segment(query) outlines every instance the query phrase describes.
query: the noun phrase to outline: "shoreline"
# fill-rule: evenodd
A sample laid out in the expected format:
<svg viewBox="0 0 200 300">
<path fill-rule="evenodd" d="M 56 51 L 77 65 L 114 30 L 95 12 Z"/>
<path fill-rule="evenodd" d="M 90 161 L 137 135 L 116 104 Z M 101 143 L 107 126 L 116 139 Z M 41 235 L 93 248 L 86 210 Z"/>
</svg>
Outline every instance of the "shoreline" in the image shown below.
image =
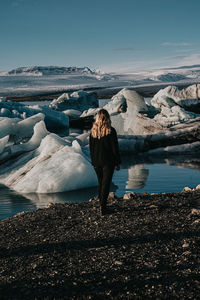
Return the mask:
<svg viewBox="0 0 200 300">
<path fill-rule="evenodd" d="M 99 213 L 99 204 L 97 200 L 75 204 L 55 204 L 45 208 L 30 212 L 21 213 L 16 216 L 1 221 L 0 276 L 1 283 L 0 288 L 1 299 L 109 299 L 198 299 L 200 290 L 200 261 L 198 245 L 200 241 L 200 210 L 195 207 L 200 198 L 200 191 L 196 190 L 190 192 L 151 194 L 133 194 L 128 200 L 112 197 L 107 201 L 112 213 L 101 217 Z"/>
</svg>

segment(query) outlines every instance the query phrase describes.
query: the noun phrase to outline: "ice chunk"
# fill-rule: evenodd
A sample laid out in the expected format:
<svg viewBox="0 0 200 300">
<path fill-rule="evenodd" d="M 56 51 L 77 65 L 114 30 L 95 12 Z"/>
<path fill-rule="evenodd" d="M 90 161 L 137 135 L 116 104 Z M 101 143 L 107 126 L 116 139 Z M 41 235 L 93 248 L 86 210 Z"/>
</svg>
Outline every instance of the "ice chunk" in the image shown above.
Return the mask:
<svg viewBox="0 0 200 300">
<path fill-rule="evenodd" d="M 184 108 L 191 106 L 191 105 L 195 105 L 200 103 L 200 84 L 195 84 L 188 87 L 181 90 L 180 90 L 175 86 L 169 86 L 164 89 L 162 89 L 157 93 L 154 96 L 151 101 L 151 104 L 155 107 L 161 110 L 161 106 L 167 106 L 165 102 L 170 102 L 172 101 L 181 106 L 186 107 Z"/>
<path fill-rule="evenodd" d="M 15 140 L 19 139 L 19 140 L 24 138 L 27 137 L 31 137 L 33 133 L 33 129 L 35 124 L 40 121 L 43 120 L 44 120 L 44 115 L 40 113 L 21 121 L 20 119 L 12 118 L 0 118 L 0 138 L 4 136 L 10 135 L 15 136 Z"/>
<path fill-rule="evenodd" d="M 17 124 L 20 119 L 14 118 L 0 117 L 0 138 L 4 137 L 11 134 L 11 133 L 15 134 L 17 126 Z"/>
<path fill-rule="evenodd" d="M 1 103 L 6 102 L 6 97 L 0 97 L 0 101 Z"/>
<path fill-rule="evenodd" d="M 33 106 L 27 106 L 23 104 L 17 102 L 7 101 L 9 102 L 1 101 L 0 102 L 0 117 L 5 117 L 5 115 L 9 116 L 11 118 L 16 118 L 25 119 L 37 114 L 40 113 L 44 114 L 45 118 L 45 122 L 48 129 L 52 129 L 67 128 L 69 127 L 69 121 L 68 117 L 64 113 L 55 111 L 46 106 L 41 106 L 37 105 Z"/>
<path fill-rule="evenodd" d="M 91 134 L 87 132 L 85 133 L 84 133 L 80 135 L 76 136 L 76 140 L 78 140 L 79 144 L 82 146 L 84 146 L 88 144 L 89 142 L 89 134 Z"/>
<path fill-rule="evenodd" d="M 50 107 L 56 110 L 64 111 L 65 110 L 70 109 L 74 109 L 78 110 L 83 111 L 91 107 L 98 107 L 98 100 L 95 93 L 91 93 L 83 91 L 76 91 L 78 92 L 69 93 L 65 93 L 56 99 L 53 100 L 49 106 Z"/>
<path fill-rule="evenodd" d="M 118 93 L 114 96 L 112 97 L 110 102 L 104 106 L 104 110 L 105 109 L 111 114 L 122 112 L 125 112 L 127 107 L 134 113 L 142 112 L 146 112 L 148 109 L 143 97 L 133 90 L 132 90 L 125 88 Z"/>
<path fill-rule="evenodd" d="M 9 110 L 5 108 L 1 108 L 0 111 L 0 116 L 3 117 L 10 117 L 11 114 Z"/>
<path fill-rule="evenodd" d="M 73 109 L 69 109 L 62 112 L 64 113 L 70 118 L 77 118 L 83 113 L 81 111 Z"/>
<path fill-rule="evenodd" d="M 148 108 L 145 102 L 143 97 L 136 92 L 132 90 L 127 89 L 123 89 L 116 95 L 112 99 L 108 104 L 104 106 L 104 109 L 107 109 L 111 115 L 112 124 L 116 129 L 117 133 L 123 135 L 142 134 L 146 134 L 155 132 L 159 131 L 163 128 L 153 120 L 149 118 L 143 114 L 148 112 Z"/>
<path fill-rule="evenodd" d="M 89 108 L 88 110 L 84 110 L 80 117 L 93 116 L 97 114 L 97 112 L 101 109 L 99 108 Z"/>
<path fill-rule="evenodd" d="M 194 113 L 190 112 L 188 112 L 183 108 L 179 107 L 181 106 L 175 105 L 177 106 L 167 107 L 163 107 L 161 108 L 161 112 L 154 117 L 154 120 L 159 124 L 164 127 L 167 127 L 172 126 L 179 123 L 188 121 L 189 120 L 197 117 L 199 116 Z"/>
<path fill-rule="evenodd" d="M 0 139 L 0 155 L 2 153 L 9 139 L 9 136 L 5 136 L 4 138 Z"/>
<path fill-rule="evenodd" d="M 63 139 L 54 134 L 50 134 L 43 139 L 41 144 L 37 151 L 38 156 L 35 157 L 18 170 L 7 177 L 4 183 L 19 192 L 24 193 L 30 193 L 34 192 L 41 193 L 51 193 L 67 191 L 89 187 L 97 185 L 97 181 L 95 172 L 91 164 L 82 152 L 80 147 L 77 142 L 73 143 L 73 146 L 68 146 Z"/>
<path fill-rule="evenodd" d="M 36 149 L 40 144 L 42 139 L 49 133 L 46 129 L 44 122 L 45 121 L 39 121 L 34 127 L 34 133 L 30 140 L 26 143 L 16 144 L 18 145 L 12 145 L 5 148 L 0 155 L 0 161 L 2 161 L 9 160 L 10 158 L 18 156 L 23 153 Z"/>
</svg>

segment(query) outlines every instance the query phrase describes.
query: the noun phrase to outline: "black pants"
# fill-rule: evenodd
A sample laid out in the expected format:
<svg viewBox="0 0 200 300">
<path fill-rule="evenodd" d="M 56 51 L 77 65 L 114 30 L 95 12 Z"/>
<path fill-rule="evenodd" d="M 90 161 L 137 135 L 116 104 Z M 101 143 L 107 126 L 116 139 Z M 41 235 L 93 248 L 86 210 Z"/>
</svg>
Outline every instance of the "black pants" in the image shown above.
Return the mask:
<svg viewBox="0 0 200 300">
<path fill-rule="evenodd" d="M 106 166 L 102 166 L 94 167 L 95 171 L 97 175 L 98 181 L 98 194 L 100 202 L 100 204 L 102 208 L 106 208 L 107 200 L 109 194 L 110 186 L 111 183 L 114 170 L 114 166 L 112 165 L 104 165 Z"/>
</svg>

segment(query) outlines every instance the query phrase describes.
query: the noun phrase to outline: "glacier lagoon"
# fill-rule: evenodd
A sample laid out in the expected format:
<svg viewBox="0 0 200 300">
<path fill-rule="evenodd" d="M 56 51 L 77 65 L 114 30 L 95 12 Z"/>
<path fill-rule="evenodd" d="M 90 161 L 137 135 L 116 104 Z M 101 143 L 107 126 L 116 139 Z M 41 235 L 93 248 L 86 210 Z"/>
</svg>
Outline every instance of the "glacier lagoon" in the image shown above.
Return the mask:
<svg viewBox="0 0 200 300">
<path fill-rule="evenodd" d="M 198 160 L 194 161 L 180 162 L 176 165 L 169 165 L 165 163 L 158 163 L 150 164 L 148 163 L 132 164 L 130 160 L 131 159 L 123 158 L 123 162 L 121 170 L 114 173 L 111 189 L 118 197 L 122 196 L 126 193 L 131 192 L 141 193 L 145 192 L 149 193 L 176 192 L 182 191 L 184 187 L 189 186 L 190 188 L 194 188 L 200 183 L 200 163 Z M 85 202 L 97 195 L 97 187 L 93 187 L 84 189 L 60 193 L 46 194 L 37 194 L 35 193 L 22 195 L 14 191 L 3 185 L 0 185 L 0 219 L 11 217 L 23 211 L 29 211 L 45 207 L 50 203 L 72 203 Z M 173 161 L 167 163 L 175 163 L 176 159 L 174 157 Z"/>
<path fill-rule="evenodd" d="M 178 157 L 173 157 L 173 160 L 161 160 L 156 162 L 155 160 L 151 162 L 145 160 L 136 164 L 135 160 L 131 161 L 130 157 L 127 159 L 123 159 L 122 167 L 120 171 L 115 173 L 113 177 L 113 183 L 111 190 L 115 192 L 117 196 L 123 196 L 125 192 L 133 191 L 141 193 L 145 191 L 147 193 L 170 192 L 180 192 L 186 185 L 194 189 L 199 183 L 199 159 L 190 158 Z M 97 188 L 95 187 L 68 192 L 48 194 L 37 194 L 35 193 L 22 195 L 2 185 L 0 187 L 0 217 L 1 219 L 12 216 L 22 211 L 33 210 L 39 208 L 46 207 L 49 203 L 78 202 L 87 201 L 97 194 Z M 104 106 L 109 101 L 108 99 L 100 100 L 100 107 Z M 40 104 L 48 105 L 50 102 L 38 103 L 33 102 L 36 104 Z M 30 105 L 34 104 L 32 103 L 28 103 Z"/>
</svg>

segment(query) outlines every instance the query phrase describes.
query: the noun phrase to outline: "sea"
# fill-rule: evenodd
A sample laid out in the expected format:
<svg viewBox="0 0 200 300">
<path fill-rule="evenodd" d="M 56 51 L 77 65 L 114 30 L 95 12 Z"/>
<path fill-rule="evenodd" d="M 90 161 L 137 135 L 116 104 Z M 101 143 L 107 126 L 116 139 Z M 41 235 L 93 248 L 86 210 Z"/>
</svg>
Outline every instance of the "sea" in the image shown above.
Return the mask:
<svg viewBox="0 0 200 300">
<path fill-rule="evenodd" d="M 110 190 L 120 197 L 129 192 L 144 193 L 142 192 L 153 193 L 180 192 L 185 187 L 195 188 L 200 182 L 200 157 L 176 157 L 165 159 L 158 159 L 155 161 L 144 158 L 142 156 L 136 157 L 122 157 L 122 163 L 120 171 L 115 170 Z M 46 207 L 50 203 L 72 203 L 85 202 L 97 195 L 97 187 L 61 193 L 45 194 L 19 194 L 3 185 L 0 185 L 0 220 L 14 216 L 24 211 L 30 211 Z M 100 106 L 102 106 L 110 100 L 104 99 L 100 100 Z M 48 101 L 42 102 L 35 103 L 33 104 L 48 105 Z M 28 102 L 27 105 L 32 105 L 33 103 Z"/>
</svg>

